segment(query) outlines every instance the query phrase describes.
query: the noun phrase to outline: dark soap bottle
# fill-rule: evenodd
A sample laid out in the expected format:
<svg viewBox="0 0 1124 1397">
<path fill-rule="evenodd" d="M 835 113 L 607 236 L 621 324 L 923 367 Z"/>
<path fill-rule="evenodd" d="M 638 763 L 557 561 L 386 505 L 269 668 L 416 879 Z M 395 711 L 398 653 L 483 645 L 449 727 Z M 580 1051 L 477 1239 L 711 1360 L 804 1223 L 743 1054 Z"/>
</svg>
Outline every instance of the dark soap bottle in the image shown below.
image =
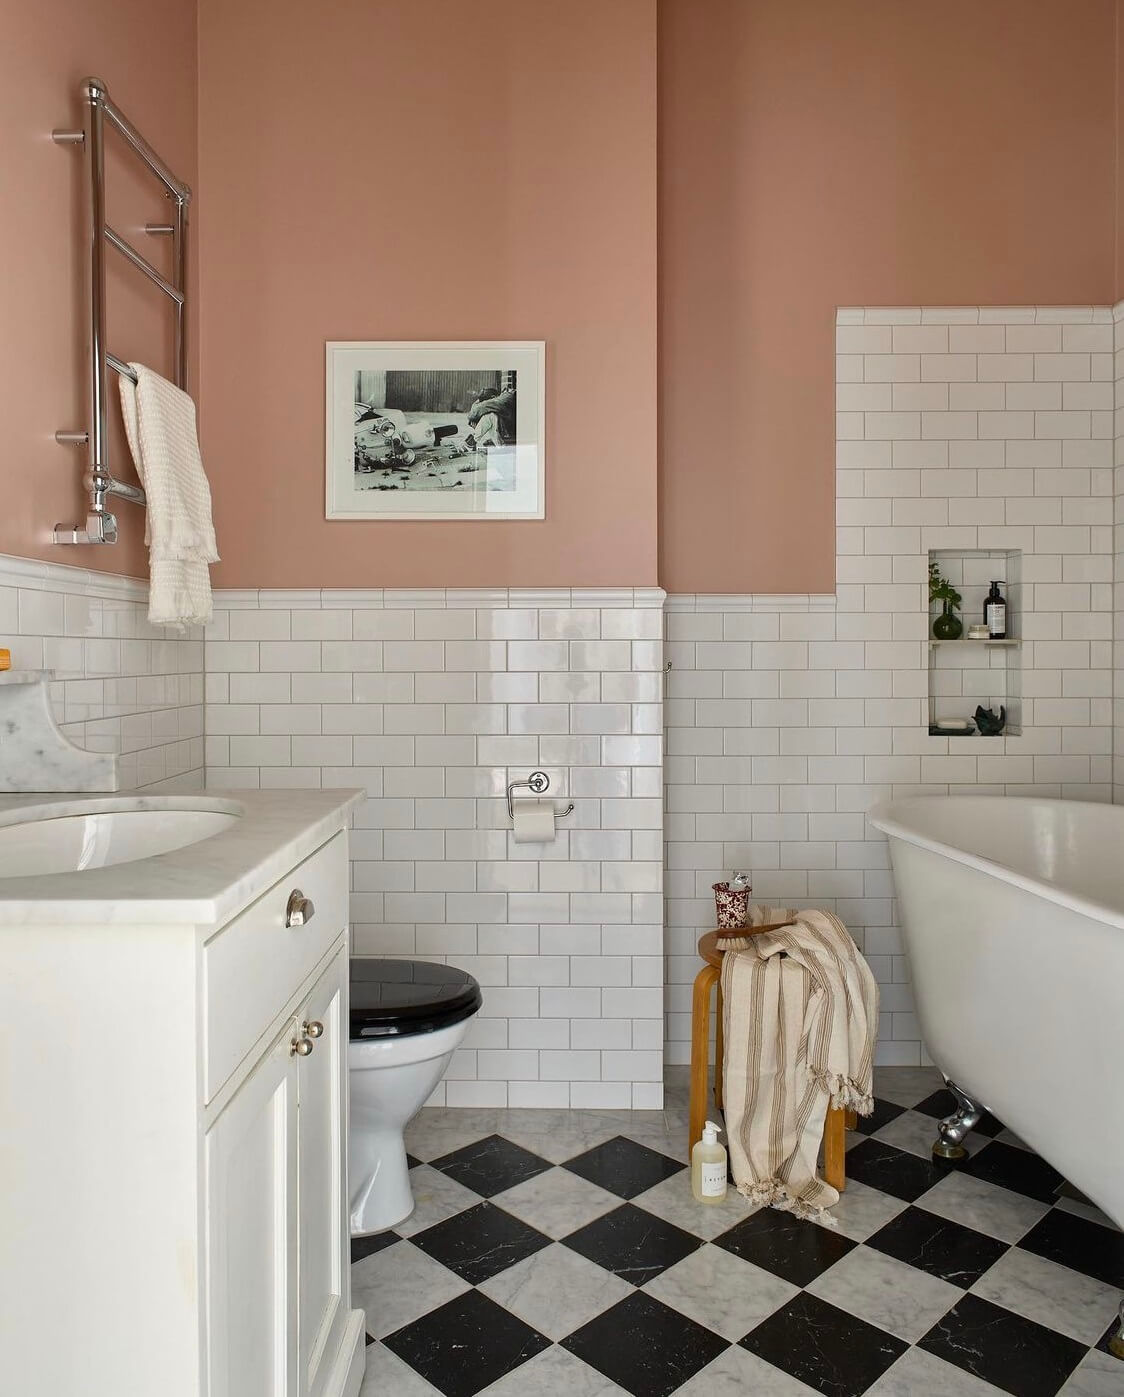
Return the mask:
<svg viewBox="0 0 1124 1397">
<path fill-rule="evenodd" d="M 988 629 L 989 639 L 996 640 L 1006 639 L 1007 634 L 1006 611 L 1006 602 L 1000 590 L 1001 582 L 993 580 L 984 607 L 984 619 Z"/>
</svg>

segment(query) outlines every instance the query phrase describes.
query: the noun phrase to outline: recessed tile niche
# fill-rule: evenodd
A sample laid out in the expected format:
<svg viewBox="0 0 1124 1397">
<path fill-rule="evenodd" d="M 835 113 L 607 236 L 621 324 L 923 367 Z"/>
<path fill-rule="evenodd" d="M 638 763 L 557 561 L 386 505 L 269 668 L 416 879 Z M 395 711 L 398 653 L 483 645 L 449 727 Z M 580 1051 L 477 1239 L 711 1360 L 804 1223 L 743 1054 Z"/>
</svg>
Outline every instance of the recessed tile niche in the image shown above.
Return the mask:
<svg viewBox="0 0 1124 1397">
<path fill-rule="evenodd" d="M 1017 736 L 1021 734 L 1022 714 L 1021 660 L 1023 600 L 1021 550 L 929 550 L 928 559 L 963 597 L 959 615 L 965 625 L 962 639 L 943 642 L 932 637 L 932 624 L 941 611 L 940 601 L 929 604 L 928 718 L 930 730 L 942 719 L 971 719 L 979 705 L 997 712 L 1006 708 L 1006 727 L 1002 736 Z M 1007 603 L 1007 638 L 1002 641 L 968 640 L 968 626 L 984 621 L 984 605 L 992 580 L 1000 580 Z M 982 736 L 973 728 L 972 737 Z"/>
</svg>

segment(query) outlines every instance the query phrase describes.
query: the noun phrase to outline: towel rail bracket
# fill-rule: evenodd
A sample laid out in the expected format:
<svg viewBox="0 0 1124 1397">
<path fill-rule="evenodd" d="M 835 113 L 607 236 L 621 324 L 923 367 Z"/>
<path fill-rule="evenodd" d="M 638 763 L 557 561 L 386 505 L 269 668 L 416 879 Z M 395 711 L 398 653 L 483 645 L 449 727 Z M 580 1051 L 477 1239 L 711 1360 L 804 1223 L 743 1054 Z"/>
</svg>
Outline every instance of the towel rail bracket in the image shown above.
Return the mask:
<svg viewBox="0 0 1124 1397">
<path fill-rule="evenodd" d="M 95 544 L 116 544 L 118 537 L 117 519 L 112 513 L 103 510 L 96 513 L 91 511 L 88 515 L 84 527 L 59 524 L 55 526 L 53 533 L 53 543 L 58 544 L 90 545 Z"/>
<path fill-rule="evenodd" d="M 55 544 L 114 544 L 118 538 L 117 518 L 106 507 L 113 496 L 146 506 L 143 489 L 113 478 L 108 465 L 108 435 L 107 382 L 109 369 L 136 382 L 136 374 L 128 364 L 107 350 L 105 328 L 106 283 L 105 248 L 111 246 L 172 301 L 175 324 L 175 382 L 181 389 L 187 389 L 186 253 L 187 213 L 192 191 L 172 171 L 111 99 L 106 84 L 96 77 L 84 78 L 79 89 L 86 121 L 82 128 L 57 128 L 50 134 L 57 145 L 81 148 L 87 169 L 87 208 L 90 257 L 89 296 L 90 429 L 86 431 L 59 430 L 54 434 L 57 443 L 88 446 L 88 465 L 83 482 L 91 497 L 85 525 L 56 524 L 53 534 Z M 144 224 L 146 234 L 171 237 L 172 274 L 167 278 L 105 220 L 104 136 L 106 122 L 121 136 L 126 147 L 161 184 L 172 207 L 171 222 Z"/>
</svg>

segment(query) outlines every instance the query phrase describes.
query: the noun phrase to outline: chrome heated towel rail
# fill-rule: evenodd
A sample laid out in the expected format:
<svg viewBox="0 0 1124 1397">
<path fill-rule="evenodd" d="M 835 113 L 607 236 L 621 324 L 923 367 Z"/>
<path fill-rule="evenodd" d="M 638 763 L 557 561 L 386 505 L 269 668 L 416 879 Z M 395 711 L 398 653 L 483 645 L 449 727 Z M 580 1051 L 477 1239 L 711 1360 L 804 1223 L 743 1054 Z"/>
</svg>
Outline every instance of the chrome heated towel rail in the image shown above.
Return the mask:
<svg viewBox="0 0 1124 1397">
<path fill-rule="evenodd" d="M 104 82 L 91 76 L 82 82 L 80 92 L 87 116 L 84 130 L 55 130 L 51 137 L 60 145 L 84 146 L 87 158 L 88 228 L 89 244 L 90 430 L 55 432 L 57 442 L 89 445 L 89 466 L 83 482 L 92 495 L 85 525 L 56 525 L 53 538 L 57 544 L 114 543 L 117 539 L 117 520 L 107 508 L 107 500 L 114 496 L 145 505 L 144 491 L 114 478 L 108 465 L 107 385 L 108 369 L 137 381 L 129 365 L 107 351 L 105 327 L 105 254 L 109 245 L 152 282 L 173 303 L 175 322 L 174 377 L 177 386 L 187 389 L 186 244 L 190 188 L 179 180 L 111 99 Z M 159 180 L 174 207 L 171 222 L 145 224 L 147 234 L 172 238 L 172 276 L 171 281 L 105 220 L 104 136 L 107 121 L 147 169 Z"/>
</svg>

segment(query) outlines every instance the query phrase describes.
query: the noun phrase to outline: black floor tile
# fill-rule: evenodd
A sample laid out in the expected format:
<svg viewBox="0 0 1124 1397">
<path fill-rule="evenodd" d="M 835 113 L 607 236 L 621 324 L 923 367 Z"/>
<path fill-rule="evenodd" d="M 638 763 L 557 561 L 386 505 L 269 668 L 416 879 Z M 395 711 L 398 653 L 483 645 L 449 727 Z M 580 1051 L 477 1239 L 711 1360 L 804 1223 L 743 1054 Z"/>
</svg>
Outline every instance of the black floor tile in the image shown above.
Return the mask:
<svg viewBox="0 0 1124 1397">
<path fill-rule="evenodd" d="M 1059 1185 L 1064 1181 L 1062 1175 L 1039 1156 L 1027 1150 L 994 1140 L 960 1166 L 964 1172 L 1045 1203 L 1054 1203 Z"/>
<path fill-rule="evenodd" d="M 365 1346 L 368 1347 L 376 1342 L 375 1338 L 369 1333 L 365 1331 Z"/>
<path fill-rule="evenodd" d="M 929 1160 L 900 1149 L 884 1141 L 871 1138 L 863 1141 L 846 1153 L 846 1175 L 880 1191 L 912 1203 L 947 1175 L 947 1169 Z"/>
<path fill-rule="evenodd" d="M 1124 1290 L 1124 1234 L 1055 1207 L 1019 1243 L 1020 1247 L 1096 1279 L 1114 1288 Z M 1124 1392 L 1124 1365 L 1121 1366 L 1122 1390 Z"/>
<path fill-rule="evenodd" d="M 493 1204 L 484 1202 L 412 1236 L 412 1243 L 472 1285 L 477 1285 L 551 1244 L 551 1239 Z"/>
<path fill-rule="evenodd" d="M 967 1290 L 1009 1249 L 1008 1244 L 911 1205 L 867 1240 L 866 1245 Z"/>
<path fill-rule="evenodd" d="M 597 1264 L 639 1287 L 699 1248 L 703 1244 L 701 1239 L 648 1212 L 629 1204 L 624 1204 L 613 1211 L 595 1220 L 563 1239 L 563 1244 Z"/>
<path fill-rule="evenodd" d="M 472 1397 L 551 1345 L 549 1339 L 474 1289 L 390 1335 L 382 1342 L 447 1397 Z"/>
<path fill-rule="evenodd" d="M 492 1135 L 431 1162 L 431 1167 L 441 1170 L 459 1183 L 488 1198 L 538 1175 L 553 1167 L 549 1162 L 516 1144 L 497 1135 Z"/>
<path fill-rule="evenodd" d="M 906 1112 L 906 1108 L 889 1101 L 876 1099 L 874 1103 L 874 1110 L 870 1116 L 858 1117 L 855 1129 L 863 1135 L 870 1135 Z"/>
<path fill-rule="evenodd" d="M 1087 1351 L 1084 1346 L 1076 1341 L 974 1295 L 966 1295 L 922 1339 L 918 1346 L 1017 1397 L 1054 1397 Z"/>
<path fill-rule="evenodd" d="M 399 1240 L 398 1236 L 392 1229 L 383 1232 L 367 1236 L 350 1238 L 350 1259 L 352 1264 L 387 1247 Z"/>
<path fill-rule="evenodd" d="M 958 1109 L 956 1099 L 947 1089 L 941 1088 L 913 1107 L 914 1110 L 937 1119 L 942 1119 Z M 973 1132 L 993 1137 L 1000 1133 L 1005 1127 L 990 1113 L 985 1111 L 975 1128 Z"/>
<path fill-rule="evenodd" d="M 624 1199 L 631 1199 L 685 1168 L 681 1162 L 622 1136 L 618 1136 L 565 1163 L 564 1167 Z"/>
<path fill-rule="evenodd" d="M 858 1245 L 834 1229 L 799 1219 L 791 1213 L 763 1207 L 714 1240 L 715 1245 L 798 1286 L 806 1286 Z"/>
<path fill-rule="evenodd" d="M 406 1154 L 408 1169 L 412 1169 L 418 1166 L 422 1162 L 408 1153 Z"/>
<path fill-rule="evenodd" d="M 904 1341 L 803 1291 L 765 1320 L 740 1341 L 743 1347 L 828 1397 L 860 1397 L 909 1347 Z"/>
<path fill-rule="evenodd" d="M 564 1347 L 635 1397 L 667 1397 L 730 1346 L 727 1341 L 691 1319 L 642 1292 L 636 1292 L 561 1341 Z"/>
</svg>

